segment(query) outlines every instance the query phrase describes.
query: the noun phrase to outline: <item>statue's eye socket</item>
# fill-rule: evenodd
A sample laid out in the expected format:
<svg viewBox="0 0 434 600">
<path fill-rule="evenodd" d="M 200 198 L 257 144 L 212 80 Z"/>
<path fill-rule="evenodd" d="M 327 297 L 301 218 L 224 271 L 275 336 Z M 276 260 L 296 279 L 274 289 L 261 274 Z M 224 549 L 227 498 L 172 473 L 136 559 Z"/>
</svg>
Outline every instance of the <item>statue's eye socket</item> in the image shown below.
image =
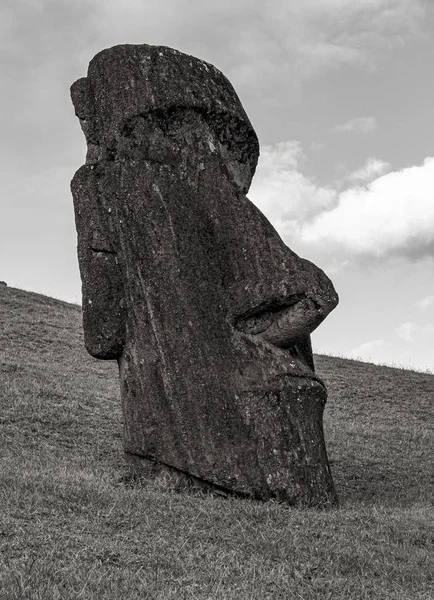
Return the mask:
<svg viewBox="0 0 434 600">
<path fill-rule="evenodd" d="M 190 109 L 174 107 L 165 111 L 154 111 L 147 113 L 137 115 L 127 120 L 121 129 L 121 136 L 129 138 L 139 138 L 155 134 L 157 132 L 161 132 L 162 136 L 175 137 L 180 133 L 184 126 L 188 125 L 200 128 L 200 122 L 206 122 L 206 119 L 197 111 Z"/>
</svg>

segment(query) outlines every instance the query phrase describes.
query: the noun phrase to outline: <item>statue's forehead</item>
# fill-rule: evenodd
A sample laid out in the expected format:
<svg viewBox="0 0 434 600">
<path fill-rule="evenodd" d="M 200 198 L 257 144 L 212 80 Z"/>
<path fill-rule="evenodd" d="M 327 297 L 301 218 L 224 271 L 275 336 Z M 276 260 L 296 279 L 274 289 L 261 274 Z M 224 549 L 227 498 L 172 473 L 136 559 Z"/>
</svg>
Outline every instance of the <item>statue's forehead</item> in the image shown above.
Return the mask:
<svg viewBox="0 0 434 600">
<path fill-rule="evenodd" d="M 78 103 L 81 111 L 92 112 L 90 104 L 94 104 L 102 126 L 119 123 L 127 118 L 157 110 L 169 111 L 175 107 L 181 107 L 238 119 L 250 129 L 252 136 L 257 137 L 233 87 L 223 74 L 213 66 L 201 60 L 170 48 L 143 44 L 144 45 L 121 45 L 103 51 L 96 55 L 90 63 L 87 76 L 73 85 L 72 90 L 73 101 L 79 117 Z"/>
<path fill-rule="evenodd" d="M 220 71 L 206 62 L 170 48 L 142 44 L 117 46 L 102 51 L 90 62 L 87 76 L 74 83 L 71 89 L 72 99 L 88 143 L 97 148 L 111 147 L 121 140 L 125 126 L 134 119 L 143 119 L 147 114 L 152 119 L 161 116 L 162 122 L 169 126 L 175 113 L 187 115 L 198 113 L 211 131 L 215 133 L 229 155 L 232 165 L 240 164 L 247 171 L 243 176 L 243 189 L 247 190 L 254 172 L 259 154 L 259 143 L 255 132 L 232 85 Z"/>
<path fill-rule="evenodd" d="M 247 118 L 233 87 L 223 74 L 213 66 L 201 60 L 170 48 L 143 44 L 144 45 L 122 45 L 105 50 L 96 55 L 89 65 L 88 77 L 92 83 L 100 87 L 100 92 L 106 91 L 119 96 L 117 100 L 122 104 L 127 104 L 133 95 L 146 111 L 158 108 L 164 109 L 173 106 L 200 107 L 242 114 Z"/>
</svg>

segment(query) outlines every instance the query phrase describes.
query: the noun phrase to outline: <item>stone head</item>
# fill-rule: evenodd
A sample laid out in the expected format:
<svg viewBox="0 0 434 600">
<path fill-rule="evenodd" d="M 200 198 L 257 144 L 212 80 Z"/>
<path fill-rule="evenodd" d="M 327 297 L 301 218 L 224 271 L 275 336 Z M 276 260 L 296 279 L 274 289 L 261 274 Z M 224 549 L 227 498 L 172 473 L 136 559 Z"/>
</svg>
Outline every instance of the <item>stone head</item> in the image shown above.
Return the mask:
<svg viewBox="0 0 434 600">
<path fill-rule="evenodd" d="M 124 446 L 127 453 L 236 493 L 308 503 L 335 497 L 322 438 L 322 413 L 326 396 L 324 385 L 315 373 L 309 335 L 338 303 L 332 283 L 318 267 L 291 252 L 262 213 L 246 197 L 257 164 L 259 149 L 257 137 L 231 84 L 214 66 L 166 47 L 122 45 L 102 51 L 90 63 L 87 77 L 77 81 L 71 88 L 73 102 L 88 144 L 86 164 L 77 171 L 72 183 L 78 238 L 78 253 L 83 289 L 83 317 L 86 348 L 96 358 L 119 360 L 124 421 Z"/>
</svg>

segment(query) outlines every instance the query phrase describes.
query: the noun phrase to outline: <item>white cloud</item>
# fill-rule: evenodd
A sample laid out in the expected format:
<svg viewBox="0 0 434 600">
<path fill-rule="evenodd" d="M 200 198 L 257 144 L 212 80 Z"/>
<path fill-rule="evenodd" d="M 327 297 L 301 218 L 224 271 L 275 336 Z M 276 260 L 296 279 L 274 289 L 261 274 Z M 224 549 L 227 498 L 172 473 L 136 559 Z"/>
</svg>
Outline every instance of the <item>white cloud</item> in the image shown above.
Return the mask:
<svg viewBox="0 0 434 600">
<path fill-rule="evenodd" d="M 426 335 L 431 336 L 434 332 L 434 325 L 430 323 L 423 324 L 423 325 L 412 322 L 407 322 L 402 324 L 396 328 L 396 333 L 399 338 L 409 342 L 413 342 L 417 338 L 419 338 Z"/>
<path fill-rule="evenodd" d="M 333 132 L 342 133 L 348 132 L 360 134 L 367 134 L 372 132 L 376 130 L 378 126 L 377 120 L 372 116 L 367 117 L 359 117 L 351 119 L 344 123 L 333 128 Z"/>
<path fill-rule="evenodd" d="M 390 164 L 385 161 L 379 159 L 373 158 L 368 158 L 363 166 L 349 174 L 346 179 L 352 183 L 359 184 L 365 184 L 382 175 L 386 173 L 390 168 Z"/>
<path fill-rule="evenodd" d="M 426 158 L 422 165 L 409 167 L 380 176 L 364 186 L 356 185 L 339 192 L 340 180 L 333 186 L 322 186 L 301 172 L 305 158 L 300 144 L 292 141 L 264 147 L 249 195 L 250 199 L 263 211 L 289 245 L 298 244 L 298 252 L 301 246 L 304 253 L 317 258 L 319 253 L 331 262 L 394 256 L 415 259 L 434 255 L 434 158 Z M 375 173 L 390 167 L 386 162 L 371 158 L 362 168 L 349 176 L 353 180 L 372 177 Z"/>
<path fill-rule="evenodd" d="M 304 175 L 300 170 L 305 159 L 301 145 L 295 141 L 289 141 L 262 147 L 258 167 L 248 196 L 266 215 L 284 238 L 289 244 L 299 234 L 300 224 L 332 206 L 336 196 L 335 191 L 331 188 L 318 186 L 315 182 Z"/>
<path fill-rule="evenodd" d="M 367 360 L 375 360 L 376 353 L 375 351 L 379 349 L 383 349 L 387 343 L 384 339 L 376 339 L 364 343 L 354 348 L 350 351 L 348 356 L 351 358 Z"/>
<path fill-rule="evenodd" d="M 434 295 L 428 295 L 417 302 L 416 305 L 419 308 L 424 310 L 434 306 Z"/>
<path fill-rule="evenodd" d="M 361 344 L 350 351 L 347 357 L 354 359 L 375 364 L 407 369 L 416 370 L 433 373 L 433 367 L 432 358 L 418 354 L 417 349 L 414 345 L 409 348 L 407 345 L 398 344 L 384 339 L 376 339 Z"/>
<path fill-rule="evenodd" d="M 396 328 L 396 333 L 399 338 L 409 342 L 414 341 L 414 335 L 418 328 L 416 324 L 412 322 L 407 322 L 402 324 Z"/>
<path fill-rule="evenodd" d="M 340 193 L 336 205 L 330 210 L 324 210 L 311 221 L 300 224 L 300 235 L 306 244 L 319 244 L 333 254 L 339 252 L 355 256 L 380 257 L 388 255 L 401 255 L 412 258 L 433 255 L 434 251 L 434 158 L 426 158 L 422 165 L 410 167 L 381 176 L 364 188 L 356 187 L 348 189 Z"/>
</svg>

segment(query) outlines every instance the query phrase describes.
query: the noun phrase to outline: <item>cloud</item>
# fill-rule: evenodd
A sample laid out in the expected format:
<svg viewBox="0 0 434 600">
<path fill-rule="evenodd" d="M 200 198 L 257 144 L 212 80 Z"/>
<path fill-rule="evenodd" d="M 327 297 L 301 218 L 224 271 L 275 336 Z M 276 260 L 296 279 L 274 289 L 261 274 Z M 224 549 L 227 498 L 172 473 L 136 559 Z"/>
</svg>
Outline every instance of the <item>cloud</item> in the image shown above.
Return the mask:
<svg viewBox="0 0 434 600">
<path fill-rule="evenodd" d="M 312 152 L 318 152 L 324 149 L 325 148 L 325 144 L 322 142 L 312 141 L 309 147 L 309 150 Z"/>
<path fill-rule="evenodd" d="M 369 360 L 375 360 L 376 353 L 375 351 L 379 349 L 383 349 L 388 343 L 383 339 L 376 339 L 364 343 L 354 348 L 350 351 L 348 356 L 351 358 Z"/>
<path fill-rule="evenodd" d="M 423 325 L 412 322 L 406 322 L 397 327 L 395 331 L 398 338 L 402 339 L 409 342 L 413 342 L 416 338 L 420 338 L 423 334 L 425 336 L 428 334 L 430 337 L 434 332 L 434 324 L 428 323 Z"/>
<path fill-rule="evenodd" d="M 286 241 L 291 244 L 293 238 L 299 235 L 300 224 L 311 219 L 333 205 L 336 197 L 335 191 L 331 188 L 317 185 L 313 180 L 305 176 L 301 171 L 305 158 L 301 144 L 296 141 L 289 141 L 262 147 L 258 167 L 249 193 L 249 197 L 271 221 Z"/>
<path fill-rule="evenodd" d="M 353 187 L 340 192 L 335 206 L 318 214 L 312 221 L 300 223 L 300 236 L 306 244 L 319 244 L 333 254 L 337 252 L 355 256 L 378 257 L 396 255 L 414 259 L 434 255 L 434 158 L 426 158 L 422 165 L 410 167 L 381 176 L 365 187 Z"/>
<path fill-rule="evenodd" d="M 370 68 L 382 61 L 391 49 L 409 39 L 419 36 L 423 26 L 425 12 L 421 0 L 309 0 L 301 2 L 289 2 L 285 0 L 275 0 L 271 3 L 256 3 L 251 0 L 223 0 L 208 4 L 205 11 L 203 0 L 124 0 L 95 0 L 92 4 L 96 11 L 94 22 L 94 41 L 101 47 L 118 43 L 147 43 L 172 45 L 183 51 L 191 53 L 214 63 L 226 73 L 238 89 L 261 89 L 275 92 L 267 95 L 268 102 L 279 97 L 275 90 L 292 88 L 295 82 L 308 78 L 326 69 L 336 69 L 343 65 L 355 64 Z"/>
<path fill-rule="evenodd" d="M 368 117 L 360 117 L 351 119 L 344 123 L 333 128 L 333 132 L 339 133 L 343 133 L 348 132 L 360 134 L 366 134 L 370 133 L 374 131 L 378 128 L 378 124 L 375 117 L 370 116 Z"/>
<path fill-rule="evenodd" d="M 256 3 L 251 0 L 223 0 L 209 4 L 204 11 L 203 0 L 94 0 L 90 1 L 40 0 L 31 3 L 26 0 L 16 0 L 0 7 L 0 30 L 2 34 L 2 73 L 14 78 L 25 70 L 30 77 L 34 67 L 58 62 L 63 66 L 64 76 L 69 81 L 67 69 L 70 63 L 83 67 L 98 50 L 120 43 L 145 43 L 169 45 L 211 61 L 225 72 L 238 88 L 269 91 L 268 100 L 278 97 L 276 90 L 293 88 L 294 84 L 323 71 L 349 64 L 370 68 L 382 62 L 391 49 L 423 34 L 425 12 L 423 0 L 306 0 L 302 2 L 275 0 L 271 3 Z"/>
<path fill-rule="evenodd" d="M 402 368 L 426 372 L 433 373 L 433 365 L 431 357 L 419 351 L 421 347 L 422 341 L 418 346 L 414 345 L 409 347 L 405 344 L 397 344 L 396 341 L 393 342 L 386 339 L 375 339 L 361 344 L 350 351 L 348 357 L 354 359 L 381 365 L 385 365 L 397 368 Z M 424 345 L 429 348 L 429 339 Z"/>
<path fill-rule="evenodd" d="M 433 306 L 434 308 L 434 295 L 428 295 L 417 302 L 416 305 L 419 308 L 423 310 L 427 309 Z"/>
<path fill-rule="evenodd" d="M 386 59 L 392 48 L 404 45 L 410 38 L 420 38 L 424 36 L 424 27 L 425 9 L 424 2 L 417 0 L 306 0 L 296 8 L 309 24 L 309 29 L 315 35 L 306 38 L 306 43 L 300 45 L 299 54 L 304 60 L 305 68 L 314 72 L 319 68 L 326 66 L 339 66 L 347 64 L 359 65 L 369 69 L 375 68 L 378 63 Z"/>
<path fill-rule="evenodd" d="M 298 142 L 290 141 L 263 147 L 249 197 L 266 215 L 289 245 L 309 256 L 327 258 L 330 263 L 340 264 L 347 261 L 384 258 L 398 256 L 413 260 L 434 255 L 434 158 L 426 158 L 422 164 L 374 177 L 390 166 L 385 162 L 377 159 L 368 159 L 364 166 L 347 177 L 352 185 L 341 191 L 342 181 L 336 181 L 334 185 L 324 186 L 302 173 L 305 158 L 302 147 Z"/>
<path fill-rule="evenodd" d="M 379 159 L 373 158 L 368 158 L 363 166 L 349 174 L 346 178 L 346 180 L 352 183 L 357 184 L 365 184 L 382 175 L 386 173 L 390 168 L 390 164 L 387 162 Z"/>
<path fill-rule="evenodd" d="M 416 324 L 411 322 L 407 322 L 402 324 L 396 328 L 396 333 L 399 338 L 409 342 L 414 341 L 414 335 L 418 328 Z"/>
</svg>

